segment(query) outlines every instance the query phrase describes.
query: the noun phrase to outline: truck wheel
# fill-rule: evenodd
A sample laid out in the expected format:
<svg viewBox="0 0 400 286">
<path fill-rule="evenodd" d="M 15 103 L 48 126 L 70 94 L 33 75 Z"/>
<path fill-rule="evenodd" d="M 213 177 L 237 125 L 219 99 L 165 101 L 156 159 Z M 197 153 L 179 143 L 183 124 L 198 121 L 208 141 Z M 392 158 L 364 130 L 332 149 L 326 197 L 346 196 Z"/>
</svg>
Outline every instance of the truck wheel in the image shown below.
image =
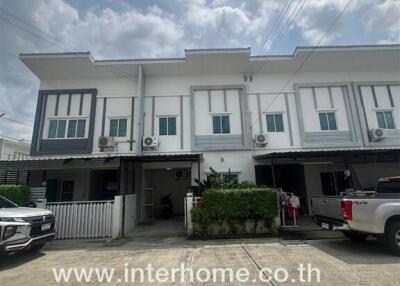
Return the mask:
<svg viewBox="0 0 400 286">
<path fill-rule="evenodd" d="M 361 233 L 357 232 L 345 231 L 343 231 L 343 234 L 348 238 L 354 241 L 361 241 L 365 240 L 368 236 L 368 234 Z"/>
<path fill-rule="evenodd" d="M 398 255 L 400 255 L 400 222 L 394 222 L 389 226 L 386 234 L 385 235 L 385 245 L 388 250 Z"/>
</svg>

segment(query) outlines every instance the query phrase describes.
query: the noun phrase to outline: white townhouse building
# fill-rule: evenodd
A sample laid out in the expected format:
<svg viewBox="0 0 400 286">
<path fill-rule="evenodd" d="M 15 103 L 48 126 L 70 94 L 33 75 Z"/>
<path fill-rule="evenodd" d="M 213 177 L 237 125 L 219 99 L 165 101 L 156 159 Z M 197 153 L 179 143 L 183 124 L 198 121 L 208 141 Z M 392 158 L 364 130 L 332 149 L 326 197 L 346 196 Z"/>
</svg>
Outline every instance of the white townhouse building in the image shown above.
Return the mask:
<svg viewBox="0 0 400 286">
<path fill-rule="evenodd" d="M 30 151 L 30 142 L 26 141 L 27 140 L 13 138 L 0 135 L 0 161 L 13 160 L 24 160 L 28 158 Z M 28 172 L 18 172 L 10 171 L 12 172 L 7 172 L 0 170 L 0 184 L 14 184 L 18 182 L 22 182 L 26 184 L 28 177 Z"/>
<path fill-rule="evenodd" d="M 30 157 L 25 161 L 0 162 L 0 170 L 28 170 L 30 187 L 45 187 L 48 201 L 77 201 L 110 199 L 117 194 L 136 193 L 137 223 L 159 214 L 161 197 L 172 194 L 174 212 L 181 215 L 184 211 L 183 199 L 196 178 L 206 179 L 211 167 L 221 174 L 239 182 L 247 181 L 263 185 L 279 187 L 300 197 L 303 215 L 309 212 L 309 200 L 312 195 L 331 195 L 341 193 L 347 188 L 371 188 L 379 177 L 400 175 L 400 45 L 369 46 L 298 47 L 292 55 L 252 56 L 249 48 L 229 49 L 200 49 L 186 50 L 182 58 L 96 60 L 88 53 L 20 54 L 20 60 L 41 80 Z"/>
<path fill-rule="evenodd" d="M 29 156 L 30 150 L 30 142 L 26 141 L 27 140 L 13 138 L 0 135 L 0 160 L 21 160 L 25 159 Z"/>
</svg>

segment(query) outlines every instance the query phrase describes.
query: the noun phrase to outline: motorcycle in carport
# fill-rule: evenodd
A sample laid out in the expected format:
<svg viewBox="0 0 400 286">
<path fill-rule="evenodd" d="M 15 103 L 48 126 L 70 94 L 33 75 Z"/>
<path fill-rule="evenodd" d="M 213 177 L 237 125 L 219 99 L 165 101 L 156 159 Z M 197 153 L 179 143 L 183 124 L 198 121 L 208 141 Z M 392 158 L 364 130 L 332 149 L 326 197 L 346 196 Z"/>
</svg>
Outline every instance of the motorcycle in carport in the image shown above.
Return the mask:
<svg viewBox="0 0 400 286">
<path fill-rule="evenodd" d="M 161 214 L 162 218 L 167 219 L 171 218 L 173 214 L 172 202 L 171 198 L 171 194 L 169 194 L 161 198 Z"/>
</svg>

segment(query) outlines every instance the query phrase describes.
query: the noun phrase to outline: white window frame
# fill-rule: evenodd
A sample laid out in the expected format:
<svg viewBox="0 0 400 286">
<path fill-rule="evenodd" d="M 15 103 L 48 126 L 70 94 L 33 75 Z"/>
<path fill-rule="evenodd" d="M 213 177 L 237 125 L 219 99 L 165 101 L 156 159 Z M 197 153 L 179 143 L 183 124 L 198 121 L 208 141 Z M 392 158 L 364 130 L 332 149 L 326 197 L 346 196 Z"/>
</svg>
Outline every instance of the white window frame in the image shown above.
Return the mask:
<svg viewBox="0 0 400 286">
<path fill-rule="evenodd" d="M 86 116 L 63 117 L 57 117 L 59 116 L 55 117 L 47 117 L 46 120 L 47 121 L 46 126 L 47 127 L 44 133 L 44 139 L 49 140 L 62 140 L 69 139 L 74 140 L 87 139 L 88 137 L 88 124 L 89 118 Z M 69 122 L 71 120 L 77 120 L 75 121 L 81 120 L 85 120 L 85 133 L 84 137 L 76 137 L 76 131 L 75 133 L 75 137 L 67 137 Z M 67 121 L 66 122 L 66 127 L 64 137 L 49 138 L 49 135 L 50 121 L 54 121 L 54 120 L 58 121 L 63 120 Z"/>
<path fill-rule="evenodd" d="M 127 129 L 126 132 L 125 136 L 120 136 L 122 137 L 116 136 L 113 137 L 116 138 L 121 138 L 123 139 L 128 138 L 129 134 L 130 122 L 130 117 L 128 116 L 109 116 L 108 118 L 107 116 L 108 122 L 108 131 L 106 134 L 110 135 L 111 121 L 112 120 L 126 120 L 127 121 L 126 128 Z M 119 121 L 118 121 L 118 125 L 117 134 L 119 133 Z"/>
<path fill-rule="evenodd" d="M 158 133 L 157 131 L 158 136 L 162 137 L 167 136 L 169 137 L 174 136 L 178 136 L 178 123 L 179 115 L 158 115 L 156 116 L 158 123 Z M 175 124 L 176 124 L 175 128 L 176 134 L 174 135 L 168 135 L 169 127 L 167 121 L 167 134 L 165 135 L 160 135 L 160 118 L 175 118 Z"/>
<path fill-rule="evenodd" d="M 316 109 L 317 113 L 318 122 L 320 126 L 320 132 L 332 132 L 339 131 L 339 127 L 337 119 L 337 109 Z M 321 125 L 320 119 L 319 117 L 320 113 L 333 113 L 335 121 L 336 129 L 334 129 L 322 130 Z M 329 126 L 329 122 L 328 120 L 328 124 Z"/>
<path fill-rule="evenodd" d="M 379 112 L 383 112 L 383 113 L 387 112 L 391 112 L 392 116 L 393 123 L 394 129 L 389 129 L 385 128 L 383 129 L 390 130 L 396 130 L 397 128 L 396 120 L 395 115 L 395 108 L 373 108 L 374 112 L 375 112 L 375 116 L 378 128 L 380 128 L 377 116 L 378 111 Z M 386 126 L 387 126 L 387 122 L 385 114 L 384 113 L 384 117 Z"/>
<path fill-rule="evenodd" d="M 286 132 L 285 119 L 285 112 L 283 111 L 278 111 L 274 112 L 264 112 L 265 123 L 265 127 L 264 132 L 265 134 L 270 133 L 274 134 L 277 133 L 284 133 Z M 267 115 L 282 115 L 282 119 L 283 131 L 269 131 L 268 130 Z M 276 122 L 274 118 L 275 130 L 276 130 Z"/>
<path fill-rule="evenodd" d="M 222 136 L 231 135 L 232 130 L 231 121 L 231 112 L 210 112 L 209 114 L 211 115 L 211 119 L 212 135 L 217 136 Z M 223 116 L 227 116 L 229 121 L 229 133 L 222 133 L 222 120 L 220 120 L 221 122 L 221 133 L 214 133 L 214 127 L 213 120 L 214 116 L 218 116 L 222 117 Z"/>
</svg>

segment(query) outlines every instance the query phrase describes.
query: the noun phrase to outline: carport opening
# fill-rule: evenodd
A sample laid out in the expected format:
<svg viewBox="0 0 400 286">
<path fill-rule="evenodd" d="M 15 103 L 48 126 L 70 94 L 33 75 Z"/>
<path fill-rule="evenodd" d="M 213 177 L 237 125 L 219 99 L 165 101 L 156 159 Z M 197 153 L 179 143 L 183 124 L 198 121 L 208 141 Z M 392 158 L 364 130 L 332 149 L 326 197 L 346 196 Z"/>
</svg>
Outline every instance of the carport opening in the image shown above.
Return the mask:
<svg viewBox="0 0 400 286">
<path fill-rule="evenodd" d="M 150 235 L 185 234 L 184 218 L 185 206 L 184 206 L 186 194 L 191 188 L 191 168 L 167 168 L 147 169 L 144 170 L 143 182 L 142 213 L 142 222 L 134 229 L 133 236 Z M 165 208 L 172 208 L 172 215 L 166 219 L 165 215 Z M 164 199 L 169 196 L 169 200 Z M 171 205 L 168 204 L 170 201 Z"/>
</svg>

